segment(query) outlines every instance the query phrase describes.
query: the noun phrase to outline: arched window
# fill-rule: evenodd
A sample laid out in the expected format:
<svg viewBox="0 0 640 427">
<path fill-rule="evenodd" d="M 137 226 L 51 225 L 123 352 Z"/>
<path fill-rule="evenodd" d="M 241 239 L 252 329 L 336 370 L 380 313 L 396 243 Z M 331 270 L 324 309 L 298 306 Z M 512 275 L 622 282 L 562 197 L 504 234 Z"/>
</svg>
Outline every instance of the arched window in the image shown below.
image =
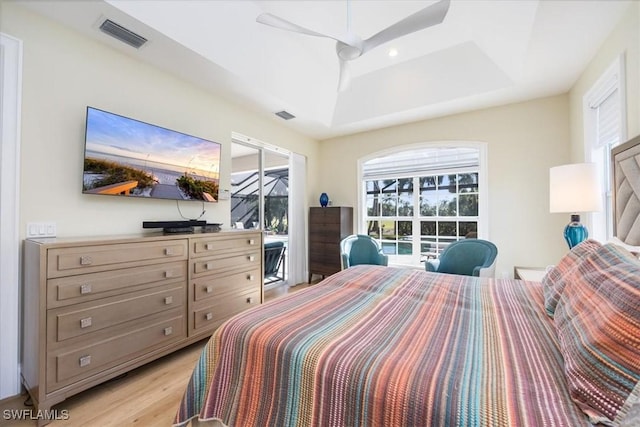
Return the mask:
<svg viewBox="0 0 640 427">
<path fill-rule="evenodd" d="M 361 203 L 358 216 L 360 232 L 368 234 L 378 240 L 393 264 L 417 265 L 429 258 L 437 258 L 440 252 L 450 243 L 465 238 L 487 238 L 486 213 L 486 175 L 483 166 L 486 155 L 486 143 L 433 143 L 399 147 L 369 156 L 359 161 Z"/>
</svg>

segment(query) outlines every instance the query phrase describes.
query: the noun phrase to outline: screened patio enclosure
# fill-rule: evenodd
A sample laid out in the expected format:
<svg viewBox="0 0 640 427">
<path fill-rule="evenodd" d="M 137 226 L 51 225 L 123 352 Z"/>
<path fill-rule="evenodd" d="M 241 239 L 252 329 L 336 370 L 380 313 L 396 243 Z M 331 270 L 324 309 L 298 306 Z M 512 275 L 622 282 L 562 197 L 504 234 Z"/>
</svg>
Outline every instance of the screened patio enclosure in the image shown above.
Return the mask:
<svg viewBox="0 0 640 427">
<path fill-rule="evenodd" d="M 231 217 L 232 225 L 236 228 L 260 228 L 260 196 L 264 201 L 264 222 L 261 227 L 265 232 L 265 266 L 264 277 L 265 285 L 275 285 L 287 281 L 288 261 L 287 253 L 288 239 L 288 198 L 289 188 L 288 184 L 289 174 L 288 167 L 269 170 L 265 170 L 262 182 L 262 192 L 260 192 L 260 175 L 259 171 L 233 173 L 231 177 Z M 273 248 L 274 244 L 283 249 Z"/>
<path fill-rule="evenodd" d="M 289 175 L 288 168 L 265 170 L 263 181 L 264 213 L 264 223 L 261 227 L 270 235 L 288 235 L 288 201 Z M 235 173 L 231 175 L 231 220 L 233 226 L 245 228 L 260 228 L 259 200 L 260 196 L 260 175 L 258 171 Z"/>
</svg>

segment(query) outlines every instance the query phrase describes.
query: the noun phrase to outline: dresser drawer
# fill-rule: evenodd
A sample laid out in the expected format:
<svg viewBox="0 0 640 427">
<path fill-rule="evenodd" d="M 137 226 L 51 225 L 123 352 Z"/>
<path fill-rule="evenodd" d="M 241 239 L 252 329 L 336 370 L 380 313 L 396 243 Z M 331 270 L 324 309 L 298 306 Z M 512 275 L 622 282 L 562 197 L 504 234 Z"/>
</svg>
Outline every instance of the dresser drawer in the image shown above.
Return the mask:
<svg viewBox="0 0 640 427">
<path fill-rule="evenodd" d="M 259 306 L 261 297 L 259 289 L 255 290 L 236 294 L 217 299 L 214 303 L 206 307 L 198 309 L 193 312 L 193 319 L 194 331 L 197 333 L 206 330 L 213 329 L 232 316 L 252 307 Z"/>
<path fill-rule="evenodd" d="M 235 270 L 249 271 L 259 269 L 261 265 L 261 254 L 258 252 L 249 252 L 240 254 L 222 255 L 193 261 L 193 277 L 197 277 L 208 274 L 226 272 L 226 271 Z"/>
<path fill-rule="evenodd" d="M 102 299 L 98 301 L 57 309 L 49 310 L 47 317 L 48 335 L 51 342 L 59 342 L 94 332 L 153 314 L 179 307 L 184 307 L 184 288 L 181 283 L 166 286 L 162 289 L 150 289 L 121 296 Z"/>
<path fill-rule="evenodd" d="M 187 280 L 187 261 L 167 262 L 161 266 L 153 265 L 114 270 L 106 272 L 92 273 L 61 278 L 47 280 L 47 303 L 49 308 L 53 308 L 92 300 L 126 292 L 130 292 L 146 288 L 160 286 L 173 282 Z"/>
<path fill-rule="evenodd" d="M 244 234 L 242 235 L 222 238 L 218 237 L 211 237 L 192 240 L 192 257 L 199 257 L 221 253 L 225 253 L 250 250 L 249 251 L 260 250 L 261 242 L 261 235 L 257 234 Z"/>
<path fill-rule="evenodd" d="M 310 224 L 339 224 L 341 219 L 341 212 L 340 208 L 328 207 L 330 208 L 310 208 Z"/>
<path fill-rule="evenodd" d="M 214 297 L 218 298 L 223 294 L 246 289 L 254 289 L 259 291 L 263 277 L 262 273 L 258 268 L 250 271 L 226 275 L 216 275 L 204 276 L 193 281 L 194 300 L 199 301 Z"/>
<path fill-rule="evenodd" d="M 50 352 L 48 356 L 47 379 L 47 392 L 51 392 L 66 385 L 83 379 L 117 365 L 136 356 L 167 345 L 186 337 L 185 320 L 181 310 L 173 310 L 171 316 L 167 315 L 163 318 L 152 321 L 142 322 L 133 327 L 95 343 L 63 352 L 54 353 Z"/>
<path fill-rule="evenodd" d="M 330 260 L 335 262 L 337 260 L 339 263 L 341 256 L 339 243 L 317 243 L 309 247 L 309 252 L 312 258 L 322 260 Z"/>
<path fill-rule="evenodd" d="M 338 225 L 332 225 L 325 228 L 316 227 L 310 228 L 309 233 L 309 244 L 322 243 L 330 243 L 334 244 L 338 246 L 343 237 L 342 237 L 340 229 Z"/>
<path fill-rule="evenodd" d="M 117 267 L 134 266 L 144 263 L 161 262 L 187 259 L 187 240 L 168 240 L 151 242 L 114 244 L 95 246 L 84 246 L 69 248 L 57 248 L 48 250 L 47 277 L 52 278 L 97 271 L 103 271 Z"/>
</svg>

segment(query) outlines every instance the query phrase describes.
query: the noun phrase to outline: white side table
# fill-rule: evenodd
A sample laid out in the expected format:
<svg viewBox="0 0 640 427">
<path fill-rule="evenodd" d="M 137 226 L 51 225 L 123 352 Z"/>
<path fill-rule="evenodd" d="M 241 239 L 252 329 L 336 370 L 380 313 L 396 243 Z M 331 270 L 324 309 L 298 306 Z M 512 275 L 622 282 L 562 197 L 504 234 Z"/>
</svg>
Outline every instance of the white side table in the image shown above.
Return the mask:
<svg viewBox="0 0 640 427">
<path fill-rule="evenodd" d="M 514 278 L 522 280 L 540 282 L 546 273 L 546 267 L 528 267 L 514 266 Z"/>
</svg>

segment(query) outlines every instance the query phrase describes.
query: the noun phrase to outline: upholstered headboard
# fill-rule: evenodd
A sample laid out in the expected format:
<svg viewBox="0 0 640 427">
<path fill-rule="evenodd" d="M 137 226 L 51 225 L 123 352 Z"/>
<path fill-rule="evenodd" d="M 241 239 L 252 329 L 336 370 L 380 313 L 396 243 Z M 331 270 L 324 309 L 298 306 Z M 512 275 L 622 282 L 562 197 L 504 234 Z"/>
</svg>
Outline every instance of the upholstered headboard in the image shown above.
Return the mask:
<svg viewBox="0 0 640 427">
<path fill-rule="evenodd" d="M 613 195 L 614 235 L 625 243 L 635 246 L 640 246 L 640 135 L 625 143 L 614 148 L 611 153 L 613 176 Z"/>
</svg>

